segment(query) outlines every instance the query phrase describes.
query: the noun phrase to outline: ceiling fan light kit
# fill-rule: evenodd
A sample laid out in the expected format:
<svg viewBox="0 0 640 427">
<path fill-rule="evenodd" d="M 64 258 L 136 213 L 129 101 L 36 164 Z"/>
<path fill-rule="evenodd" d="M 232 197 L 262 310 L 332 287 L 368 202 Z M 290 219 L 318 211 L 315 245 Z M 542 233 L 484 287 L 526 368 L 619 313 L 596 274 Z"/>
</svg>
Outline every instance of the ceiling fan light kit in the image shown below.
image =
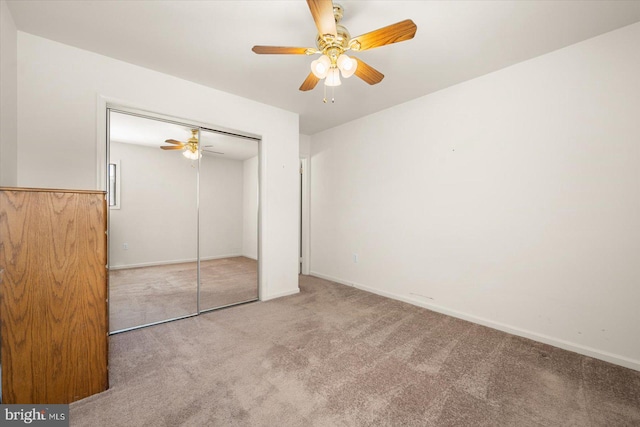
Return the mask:
<svg viewBox="0 0 640 427">
<path fill-rule="evenodd" d="M 321 79 L 326 78 L 334 72 L 333 74 L 339 70 L 343 78 L 348 78 L 355 73 L 357 66 L 357 62 L 345 54 L 341 54 L 334 62 L 328 55 L 323 54 L 319 59 L 312 61 L 311 66 L 311 70 L 315 76 Z M 326 86 L 333 86 L 329 84 L 325 81 Z"/>
<path fill-rule="evenodd" d="M 333 87 L 341 85 L 340 75 L 338 69 L 332 68 L 329 73 L 325 79 L 325 86 Z"/>
<path fill-rule="evenodd" d="M 354 74 L 370 85 L 378 84 L 383 79 L 384 75 L 358 58 L 346 55 L 346 51 L 362 51 L 395 43 L 409 40 L 415 36 L 417 28 L 414 22 L 408 19 L 353 38 L 352 39 L 349 32 L 340 22 L 344 13 L 344 9 L 340 4 L 335 4 L 330 0 L 306 0 L 318 31 L 316 42 L 317 48 L 284 47 L 276 46 L 255 46 L 251 49 L 258 54 L 302 54 L 306 55 L 321 54 L 320 58 L 311 62 L 311 72 L 300 87 L 301 91 L 313 90 L 320 80 L 325 79 L 325 86 L 333 87 L 341 85 L 340 74 L 344 78 L 348 78 Z"/>
<path fill-rule="evenodd" d="M 344 78 L 348 78 L 354 74 L 357 68 L 357 62 L 345 54 L 343 54 L 338 57 L 337 62 L 337 66 L 340 70 L 341 73 Z"/>
<path fill-rule="evenodd" d="M 320 58 L 311 62 L 311 70 L 315 76 L 321 79 L 326 77 L 331 67 L 331 62 L 329 57 L 323 54 Z"/>
<path fill-rule="evenodd" d="M 193 151 L 190 149 L 185 149 L 183 152 L 183 156 L 191 160 L 197 160 L 202 157 L 202 154 L 197 151 Z"/>
</svg>

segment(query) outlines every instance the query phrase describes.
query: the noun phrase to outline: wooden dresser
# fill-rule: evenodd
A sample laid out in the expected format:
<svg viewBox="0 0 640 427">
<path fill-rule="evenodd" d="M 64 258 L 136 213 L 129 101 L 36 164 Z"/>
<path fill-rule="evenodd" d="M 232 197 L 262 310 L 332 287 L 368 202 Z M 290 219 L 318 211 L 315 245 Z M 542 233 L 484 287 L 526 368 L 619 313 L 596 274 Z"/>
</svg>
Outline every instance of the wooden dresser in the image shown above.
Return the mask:
<svg viewBox="0 0 640 427">
<path fill-rule="evenodd" d="M 108 386 L 107 356 L 108 348 L 106 204 L 104 192 L 17 188 L 0 188 L 0 320 L 2 376 L 2 402 L 6 404 L 43 404 L 68 403 L 105 390 Z"/>
</svg>

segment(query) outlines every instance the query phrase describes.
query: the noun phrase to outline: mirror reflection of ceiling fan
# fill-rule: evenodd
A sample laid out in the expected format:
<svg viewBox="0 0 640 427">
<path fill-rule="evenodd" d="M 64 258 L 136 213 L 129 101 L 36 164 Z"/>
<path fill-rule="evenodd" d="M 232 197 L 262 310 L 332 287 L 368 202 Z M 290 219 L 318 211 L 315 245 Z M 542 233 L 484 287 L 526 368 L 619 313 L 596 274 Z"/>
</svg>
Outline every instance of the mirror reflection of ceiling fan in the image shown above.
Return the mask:
<svg viewBox="0 0 640 427">
<path fill-rule="evenodd" d="M 339 23 L 342 18 L 344 10 L 342 6 L 334 3 L 330 0 L 306 0 L 318 31 L 315 48 L 268 46 L 255 46 L 251 49 L 258 54 L 297 54 L 312 55 L 318 53 L 322 56 L 311 63 L 311 71 L 299 89 L 303 91 L 308 91 L 314 88 L 321 79 L 325 79 L 325 86 L 335 87 L 341 85 L 340 76 L 347 78 L 354 74 L 370 85 L 378 84 L 383 79 L 384 75 L 358 58 L 348 56 L 344 53 L 348 50 L 358 52 L 412 39 L 417 31 L 417 25 L 409 19 L 370 32 L 353 38 L 345 27 Z"/>
<path fill-rule="evenodd" d="M 200 159 L 201 155 L 198 151 L 198 129 L 191 129 L 192 136 L 185 142 L 178 141 L 174 139 L 169 139 L 164 142 L 174 145 L 164 146 L 160 146 L 161 149 L 166 150 L 182 150 L 184 156 L 189 159 L 194 160 Z M 202 150 L 209 153 L 218 154 L 224 154 L 224 153 L 208 150 L 203 150 L 206 148 L 210 148 L 213 146 L 204 146 Z"/>
</svg>

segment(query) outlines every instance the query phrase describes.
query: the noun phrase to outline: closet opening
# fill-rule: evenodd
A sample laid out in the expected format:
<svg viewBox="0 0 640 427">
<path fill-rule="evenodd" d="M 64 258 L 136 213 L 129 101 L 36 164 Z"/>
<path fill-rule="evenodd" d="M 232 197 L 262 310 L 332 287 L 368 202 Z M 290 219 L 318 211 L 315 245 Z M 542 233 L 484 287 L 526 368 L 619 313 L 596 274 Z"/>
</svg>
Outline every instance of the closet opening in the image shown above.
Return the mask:
<svg viewBox="0 0 640 427">
<path fill-rule="evenodd" d="M 108 215 L 109 330 L 112 334 L 193 316 L 208 311 L 259 300 L 259 265 L 260 139 L 210 127 L 117 108 L 107 108 L 107 160 L 105 169 L 109 206 Z"/>
</svg>

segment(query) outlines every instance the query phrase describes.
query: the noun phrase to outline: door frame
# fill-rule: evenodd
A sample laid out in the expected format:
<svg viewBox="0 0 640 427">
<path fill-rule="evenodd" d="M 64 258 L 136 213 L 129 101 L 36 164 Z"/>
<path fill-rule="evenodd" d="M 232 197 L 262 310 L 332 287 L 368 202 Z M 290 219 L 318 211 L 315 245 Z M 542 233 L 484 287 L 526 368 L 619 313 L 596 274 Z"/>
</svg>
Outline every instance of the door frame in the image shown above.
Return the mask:
<svg viewBox="0 0 640 427">
<path fill-rule="evenodd" d="M 97 166 L 96 189 L 102 191 L 108 191 L 108 164 L 110 160 L 109 146 L 110 138 L 110 130 L 109 115 L 111 111 L 118 112 L 191 127 L 197 127 L 199 140 L 201 129 L 254 140 L 258 143 L 258 207 L 257 230 L 258 236 L 257 299 L 219 307 L 201 310 L 200 303 L 200 250 L 199 233 L 197 233 L 197 295 L 197 311 L 194 313 L 150 323 L 108 332 L 110 335 L 195 316 L 207 312 L 249 302 L 263 300 L 263 283 L 262 224 L 263 191 L 262 172 L 262 140 L 261 136 L 201 122 L 161 114 L 134 107 L 120 101 L 98 95 L 97 104 L 97 139 L 96 162 Z M 107 275 L 109 263 L 109 207 L 107 213 Z M 107 297 L 108 316 L 110 315 L 109 304 L 110 290 L 108 286 Z M 199 187 L 197 197 L 198 207 L 197 211 L 199 227 Z M 199 172 L 198 174 L 198 188 L 199 186 Z"/>
<path fill-rule="evenodd" d="M 301 189 L 300 192 L 300 250 L 299 252 L 301 257 L 300 264 L 300 271 L 302 275 L 310 275 L 310 158 L 305 156 L 300 158 Z"/>
</svg>

